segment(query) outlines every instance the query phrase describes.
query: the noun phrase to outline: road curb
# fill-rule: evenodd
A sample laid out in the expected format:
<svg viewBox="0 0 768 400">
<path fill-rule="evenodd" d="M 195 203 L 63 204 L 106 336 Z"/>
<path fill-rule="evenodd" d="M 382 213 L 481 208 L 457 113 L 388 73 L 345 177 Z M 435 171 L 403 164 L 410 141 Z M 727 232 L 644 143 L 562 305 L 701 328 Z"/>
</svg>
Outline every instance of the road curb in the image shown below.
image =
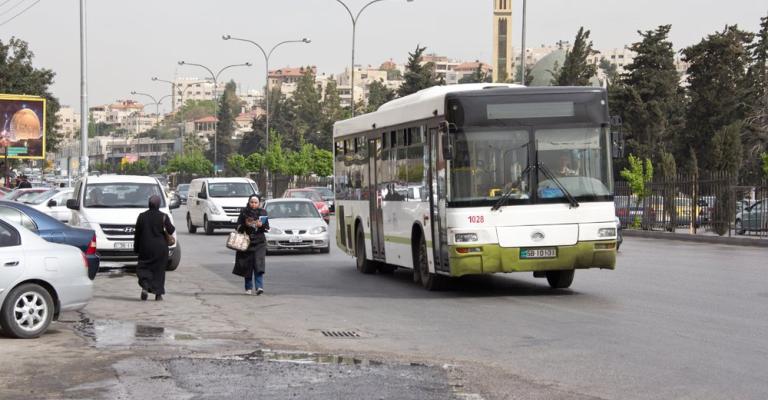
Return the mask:
<svg viewBox="0 0 768 400">
<path fill-rule="evenodd" d="M 622 234 L 627 237 L 638 237 L 656 239 L 674 240 L 692 242 L 731 245 L 757 247 L 768 247 L 768 240 L 764 239 L 731 237 L 707 236 L 653 231 L 631 230 L 622 230 Z"/>
</svg>

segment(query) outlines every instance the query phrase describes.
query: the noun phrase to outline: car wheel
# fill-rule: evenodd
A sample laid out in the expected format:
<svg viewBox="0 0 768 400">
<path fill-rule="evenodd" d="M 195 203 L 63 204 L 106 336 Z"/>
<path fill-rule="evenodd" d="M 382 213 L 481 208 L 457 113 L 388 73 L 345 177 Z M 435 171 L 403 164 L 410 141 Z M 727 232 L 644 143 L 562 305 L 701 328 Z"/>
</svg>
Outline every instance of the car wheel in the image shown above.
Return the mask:
<svg viewBox="0 0 768 400">
<path fill-rule="evenodd" d="M 556 289 L 561 289 L 570 287 L 573 281 L 575 273 L 575 270 L 563 270 L 561 271 L 548 271 L 546 275 L 548 282 L 551 288 Z"/>
<path fill-rule="evenodd" d="M 5 334 L 12 337 L 25 339 L 38 337 L 46 331 L 52 320 L 54 312 L 54 304 L 50 293 L 40 285 L 29 283 L 14 288 L 8 295 L 0 312 L 0 325 Z"/>
<path fill-rule="evenodd" d="M 422 234 L 420 238 L 420 243 L 417 249 L 417 256 L 415 260 L 417 265 L 414 265 L 414 269 L 418 271 L 420 281 L 423 287 L 429 291 L 433 291 L 442 290 L 445 283 L 445 277 L 429 272 L 428 256 L 427 252 L 426 241 Z"/>
<path fill-rule="evenodd" d="M 211 235 L 214 233 L 214 229 L 211 225 L 207 218 L 207 216 L 204 216 L 203 225 L 204 231 L 206 235 Z"/>
<path fill-rule="evenodd" d="M 364 238 L 364 234 L 361 226 L 357 231 L 357 238 L 355 243 L 356 247 L 356 266 L 358 271 L 365 274 L 371 274 L 376 271 L 375 267 L 372 261 L 366 259 L 366 251 Z"/>
<path fill-rule="evenodd" d="M 188 212 L 186 218 L 188 232 L 191 234 L 195 234 L 197 231 L 197 227 L 192 223 L 190 214 Z"/>
<path fill-rule="evenodd" d="M 744 235 L 746 232 L 744 228 L 743 227 L 742 221 L 739 219 L 738 218 L 735 222 L 735 230 L 738 235 Z"/>
<path fill-rule="evenodd" d="M 173 254 L 166 268 L 166 271 L 175 271 L 178 267 L 180 263 L 181 257 L 181 247 L 179 243 L 177 243 Z"/>
</svg>

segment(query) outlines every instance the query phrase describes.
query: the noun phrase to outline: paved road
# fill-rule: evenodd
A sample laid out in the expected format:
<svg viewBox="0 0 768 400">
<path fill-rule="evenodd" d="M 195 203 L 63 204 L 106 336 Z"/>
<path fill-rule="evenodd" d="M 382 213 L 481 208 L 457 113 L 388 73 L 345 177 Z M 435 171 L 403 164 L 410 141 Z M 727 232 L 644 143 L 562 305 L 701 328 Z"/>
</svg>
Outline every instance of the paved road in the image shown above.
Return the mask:
<svg viewBox="0 0 768 400">
<path fill-rule="evenodd" d="M 616 271 L 578 271 L 572 289 L 555 291 L 528 274 L 460 279 L 450 291 L 431 293 L 412 283 L 407 270 L 390 275 L 362 275 L 355 271 L 354 260 L 333 248 L 330 254 L 269 255 L 264 296 L 243 296 L 241 279 L 231 274 L 234 253 L 224 248 L 225 235 L 190 235 L 180 226 L 180 242 L 183 247 L 182 267 L 168 275 L 168 295 L 165 303 L 140 303 L 133 276 L 121 274 L 97 277 L 97 296 L 87 310 L 86 330 L 94 339 L 82 355 L 102 358 L 109 371 L 132 371 L 120 365 L 149 362 L 167 375 L 189 368 L 187 361 L 170 362 L 167 353 L 216 360 L 262 348 L 296 350 L 351 355 L 407 367 L 412 363 L 430 365 L 421 372 L 394 368 L 395 373 L 405 377 L 403 385 L 428 394 L 434 387 L 420 387 L 413 382 L 440 382 L 439 388 L 451 387 L 453 393 L 479 393 L 485 398 L 721 399 L 726 398 L 759 399 L 768 397 L 765 373 L 768 368 L 768 289 L 765 285 L 766 249 L 625 238 Z M 63 336 L 56 334 L 42 338 L 39 345 L 55 351 Z M 114 386 L 108 373 L 87 378 L 70 377 L 85 382 L 100 378 L 101 388 Z M 323 331 L 351 331 L 360 337 L 343 339 L 325 337 Z M 186 374 L 178 373 L 171 379 L 183 389 Z M 159 384 L 156 378 L 159 373 L 145 378 Z M 63 333 L 70 325 L 58 324 Z M 396 398 L 383 392 L 378 397 Z M 121 393 L 134 393 L 122 386 Z M 69 317 L 74 327 L 78 318 Z"/>
</svg>

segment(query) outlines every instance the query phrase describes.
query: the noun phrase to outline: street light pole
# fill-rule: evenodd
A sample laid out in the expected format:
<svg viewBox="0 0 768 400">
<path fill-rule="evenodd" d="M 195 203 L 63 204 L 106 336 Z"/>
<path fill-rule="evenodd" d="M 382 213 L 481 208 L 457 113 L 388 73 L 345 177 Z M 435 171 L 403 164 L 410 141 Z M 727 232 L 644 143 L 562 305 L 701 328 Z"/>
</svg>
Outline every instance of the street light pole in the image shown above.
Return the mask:
<svg viewBox="0 0 768 400">
<path fill-rule="evenodd" d="M 148 97 L 152 99 L 153 103 L 156 107 L 156 126 L 159 126 L 159 103 L 155 98 L 155 97 L 149 94 L 133 91 L 130 93 L 133 95 L 139 95 Z"/>
<path fill-rule="evenodd" d="M 267 152 L 269 149 L 269 132 L 270 110 L 270 99 L 269 76 L 269 62 L 273 53 L 279 46 L 290 43 L 311 43 L 311 39 L 303 38 L 300 40 L 289 40 L 281 42 L 273 46 L 268 53 L 261 45 L 260 46 L 257 42 L 247 39 L 233 37 L 227 34 L 222 36 L 222 40 L 233 40 L 246 42 L 255 45 L 261 52 L 265 60 L 265 79 L 266 77 L 265 86 L 266 120 L 265 127 L 265 148 Z M 266 191 L 268 198 L 270 193 L 269 172 L 267 169 L 266 184 L 267 186 Z"/>
<path fill-rule="evenodd" d="M 172 96 L 172 112 L 175 112 L 176 108 L 176 102 L 175 98 L 176 88 L 177 84 L 175 82 L 167 80 L 160 79 L 157 77 L 152 77 L 151 80 L 153 81 L 167 83 L 171 85 L 173 98 Z"/>
<path fill-rule="evenodd" d="M 355 116 L 354 82 L 355 54 L 356 30 L 357 23 L 363 11 L 373 4 L 374 4 L 385 0 L 373 0 L 364 5 L 355 16 L 350 8 L 341 0 L 335 0 L 345 8 L 351 18 L 352 26 L 352 45 L 351 58 L 350 81 L 351 106 L 352 116 Z M 415 0 L 405 0 L 408 2 L 412 2 Z"/>
<path fill-rule="evenodd" d="M 80 0 L 80 57 L 81 79 L 81 88 L 80 92 L 81 96 L 81 122 L 80 126 L 81 130 L 81 151 L 80 164 L 81 176 L 87 176 L 89 159 L 88 152 L 88 134 L 89 114 L 87 96 L 87 52 L 86 39 L 87 35 L 86 30 L 86 0 Z"/>
<path fill-rule="evenodd" d="M 218 155 L 217 146 L 218 124 L 217 108 L 218 106 L 218 98 L 217 89 L 218 79 L 222 72 L 230 68 L 241 66 L 251 67 L 249 66 L 253 65 L 249 62 L 238 64 L 229 65 L 222 68 L 216 73 L 215 73 L 209 68 L 201 64 L 191 63 L 184 61 L 179 61 L 178 66 L 189 65 L 203 68 L 210 74 L 214 84 L 213 90 L 214 106 L 214 116 L 217 120 L 216 127 L 214 131 L 214 176 L 218 176 Z"/>
</svg>

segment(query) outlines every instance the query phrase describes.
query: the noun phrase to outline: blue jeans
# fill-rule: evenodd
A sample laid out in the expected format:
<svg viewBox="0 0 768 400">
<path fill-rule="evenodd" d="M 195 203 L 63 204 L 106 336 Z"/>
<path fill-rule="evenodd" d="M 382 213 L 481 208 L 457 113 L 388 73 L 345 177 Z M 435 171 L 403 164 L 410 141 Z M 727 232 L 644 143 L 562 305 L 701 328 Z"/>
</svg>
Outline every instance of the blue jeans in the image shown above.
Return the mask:
<svg viewBox="0 0 768 400">
<path fill-rule="evenodd" d="M 264 273 L 255 273 L 256 288 L 262 288 L 263 290 L 263 277 Z M 253 276 L 249 276 L 244 278 L 245 284 L 245 290 L 251 290 L 254 288 L 253 281 Z"/>
</svg>

